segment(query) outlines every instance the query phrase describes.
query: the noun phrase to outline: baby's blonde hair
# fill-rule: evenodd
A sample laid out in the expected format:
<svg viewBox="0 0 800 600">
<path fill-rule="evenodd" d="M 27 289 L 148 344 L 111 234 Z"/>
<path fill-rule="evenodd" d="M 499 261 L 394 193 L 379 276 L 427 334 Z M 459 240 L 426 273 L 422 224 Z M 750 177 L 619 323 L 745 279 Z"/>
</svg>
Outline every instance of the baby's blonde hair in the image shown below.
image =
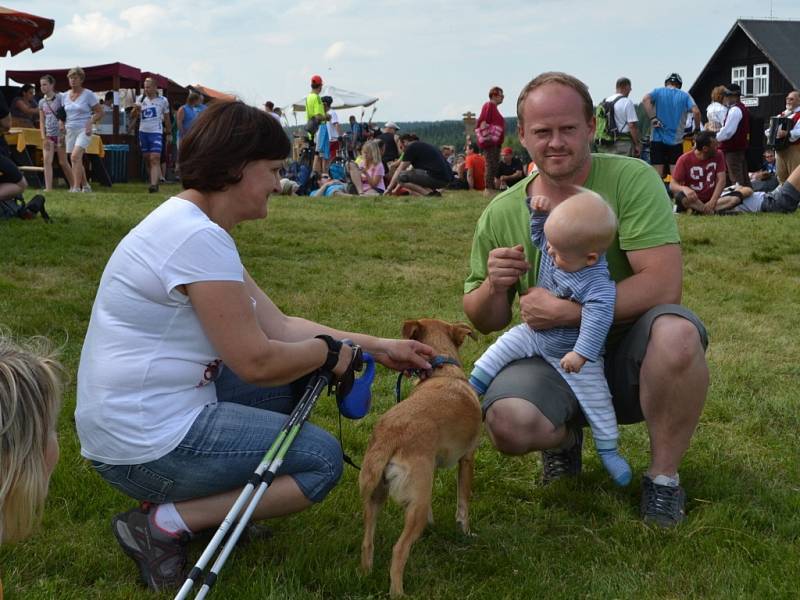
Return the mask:
<svg viewBox="0 0 800 600">
<path fill-rule="evenodd" d="M 45 460 L 49 435 L 55 431 L 61 402 L 63 370 L 49 341 L 45 338 L 37 337 L 18 344 L 0 330 L 0 542 L 19 540 L 28 537 L 40 519 L 48 489 L 49 475 Z"/>
<path fill-rule="evenodd" d="M 545 224 L 547 239 L 556 246 L 587 253 L 594 252 L 601 254 L 613 243 L 617 230 L 617 219 L 609 204 L 598 194 L 588 189 L 577 187 L 578 192 L 563 201 L 552 210 Z"/>
</svg>

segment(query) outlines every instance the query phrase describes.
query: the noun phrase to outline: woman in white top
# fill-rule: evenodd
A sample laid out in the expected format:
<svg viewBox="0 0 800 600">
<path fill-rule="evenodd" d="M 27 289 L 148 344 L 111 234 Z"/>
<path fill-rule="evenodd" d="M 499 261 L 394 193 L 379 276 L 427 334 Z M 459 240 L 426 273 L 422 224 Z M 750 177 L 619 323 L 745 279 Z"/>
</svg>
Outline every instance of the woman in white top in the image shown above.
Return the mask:
<svg viewBox="0 0 800 600">
<path fill-rule="evenodd" d="M 329 338 L 350 338 L 367 350 L 382 364 L 393 369 L 430 368 L 431 347 L 412 340 L 393 340 L 342 331 L 283 313 L 257 285 L 242 264 L 231 231 L 241 221 L 266 218 L 269 194 L 280 193 L 280 171 L 291 145 L 279 122 L 262 111 L 239 102 L 216 102 L 198 116 L 181 144 L 181 175 L 184 191 L 161 204 L 120 242 L 103 272 L 79 364 L 76 423 L 84 457 L 107 482 L 132 498 L 149 503 L 114 517 L 113 530 L 123 550 L 136 562 L 147 585 L 156 591 L 180 585 L 186 560 L 185 544 L 191 533 L 218 526 L 275 437 L 303 387 L 297 382 L 325 364 L 339 377 L 349 366 L 352 351 Z M 255 520 L 298 512 L 323 499 L 339 480 L 342 466 L 341 448 L 332 435 L 308 423 L 293 442 L 277 476 L 254 513 Z"/>
<path fill-rule="evenodd" d="M 706 111 L 707 119 L 706 129 L 712 131 L 716 132 L 722 129 L 728 109 L 722 102 L 725 86 L 721 85 L 712 89 L 711 96 L 711 102 L 708 106 Z"/>
<path fill-rule="evenodd" d="M 92 126 L 102 120 L 102 108 L 93 92 L 83 87 L 85 72 L 79 67 L 73 67 L 67 74 L 70 90 L 62 94 L 62 101 L 67 116 L 66 125 L 66 149 L 71 159 L 73 180 L 70 192 L 91 192 L 83 165 L 83 156 L 90 143 L 92 134 Z"/>
</svg>

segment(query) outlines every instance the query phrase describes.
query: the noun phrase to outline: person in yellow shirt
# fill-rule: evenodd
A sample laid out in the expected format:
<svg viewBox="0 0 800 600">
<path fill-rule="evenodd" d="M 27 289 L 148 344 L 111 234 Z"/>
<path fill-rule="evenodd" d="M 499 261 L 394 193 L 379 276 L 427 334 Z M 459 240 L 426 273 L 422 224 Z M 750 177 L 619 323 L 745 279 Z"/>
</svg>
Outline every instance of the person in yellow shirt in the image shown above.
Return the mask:
<svg viewBox="0 0 800 600">
<path fill-rule="evenodd" d="M 326 122 L 329 117 L 324 108 L 320 95 L 322 89 L 323 81 L 319 75 L 313 75 L 311 79 L 311 90 L 306 99 L 306 106 L 307 124 L 306 128 L 309 141 L 313 142 L 314 136 L 320 125 Z M 321 171 L 321 164 L 318 152 L 315 152 L 312 170 L 318 173 Z"/>
</svg>

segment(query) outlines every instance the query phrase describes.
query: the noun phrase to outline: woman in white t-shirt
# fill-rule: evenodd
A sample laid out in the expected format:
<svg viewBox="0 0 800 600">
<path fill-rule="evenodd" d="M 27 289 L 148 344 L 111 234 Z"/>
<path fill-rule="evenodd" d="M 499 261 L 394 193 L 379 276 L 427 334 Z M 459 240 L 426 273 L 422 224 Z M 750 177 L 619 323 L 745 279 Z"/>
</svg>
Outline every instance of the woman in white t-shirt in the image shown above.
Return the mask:
<svg viewBox="0 0 800 600">
<path fill-rule="evenodd" d="M 239 102 L 216 102 L 197 117 L 181 146 L 181 174 L 184 191 L 160 205 L 121 241 L 105 268 L 92 311 L 79 366 L 76 423 L 84 455 L 104 479 L 129 496 L 149 504 L 113 517 L 113 530 L 124 551 L 133 558 L 151 589 L 171 588 L 182 582 L 186 540 L 194 532 L 217 526 L 260 461 L 298 397 L 298 381 L 332 360 L 334 374 L 341 375 L 352 358 L 348 345 L 331 352 L 332 340 L 314 338 L 319 335 L 353 339 L 384 365 L 393 369 L 428 368 L 433 349 L 416 341 L 386 339 L 336 330 L 299 317 L 285 315 L 257 285 L 243 266 L 230 231 L 241 221 L 266 218 L 269 195 L 280 192 L 280 171 L 291 145 L 279 123 L 262 111 Z M 257 520 L 303 510 L 324 498 L 341 476 L 342 452 L 333 435 L 306 423 L 289 450 L 279 473 L 253 515 Z"/>
<path fill-rule="evenodd" d="M 79 67 L 74 67 L 68 71 L 67 77 L 70 85 L 70 90 L 62 94 L 61 98 L 67 117 L 65 124 L 66 130 L 65 138 L 67 151 L 71 157 L 73 181 L 69 192 L 91 192 L 83 165 L 83 156 L 90 143 L 92 134 L 92 126 L 102 119 L 102 108 L 93 92 L 83 87 L 85 72 Z"/>
</svg>

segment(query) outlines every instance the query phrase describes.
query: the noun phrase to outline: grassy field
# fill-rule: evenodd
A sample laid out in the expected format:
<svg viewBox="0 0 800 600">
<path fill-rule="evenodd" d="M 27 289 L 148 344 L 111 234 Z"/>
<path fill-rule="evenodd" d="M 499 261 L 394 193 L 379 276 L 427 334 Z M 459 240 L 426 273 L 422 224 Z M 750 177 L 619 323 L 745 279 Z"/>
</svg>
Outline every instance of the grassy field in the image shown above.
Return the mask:
<svg viewBox="0 0 800 600">
<path fill-rule="evenodd" d="M 434 496 L 435 523 L 413 549 L 406 573 L 406 592 L 416 598 L 797 598 L 800 560 L 800 391 L 800 217 L 763 215 L 732 218 L 679 218 L 685 261 L 684 303 L 698 313 L 709 329 L 712 382 L 707 405 L 680 474 L 689 497 L 687 524 L 669 532 L 648 528 L 638 520 L 638 477 L 648 464 L 648 441 L 643 425 L 624 427 L 620 443 L 635 472 L 634 484 L 622 491 L 613 487 L 588 443 L 583 477 L 542 488 L 536 484 L 541 470 L 538 455 L 509 459 L 492 450 L 485 437 L 478 453 L 472 515 L 474 535 L 465 539 L 455 525 L 455 477 L 452 471 L 438 474 Z M 18 335 L 46 334 L 64 347 L 62 355 L 70 377 L 60 421 L 62 459 L 54 474 L 42 529 L 26 543 L 0 548 L 0 572 L 8 599 L 92 599 L 158 597 L 139 588 L 135 566 L 119 549 L 110 531 L 110 518 L 134 503 L 104 484 L 80 457 L 73 419 L 77 365 L 95 291 L 105 263 L 120 238 L 161 200 L 132 184 L 88 195 L 48 194 L 48 208 L 55 222 L 0 222 L 0 324 Z M 474 193 L 451 193 L 440 199 L 370 198 L 340 199 L 272 198 L 267 221 L 244 223 L 233 232 L 246 267 L 283 310 L 349 329 L 396 337 L 404 319 L 426 316 L 462 321 L 461 293 L 473 227 L 487 200 Z M 303 514 L 271 523 L 275 536 L 237 549 L 223 571 L 214 593 L 219 598 L 387 598 L 390 550 L 401 529 L 401 511 L 390 505 L 379 522 L 374 572 L 365 578 L 357 570 L 361 531 L 356 472 L 348 467 L 339 487 L 324 502 Z M 359 461 L 375 419 L 393 403 L 393 374 L 381 368 L 374 388 L 373 412 L 363 420 L 343 424 L 346 450 Z M 313 420 L 333 431 L 337 426 L 334 402 L 322 399 Z M 462 357 L 468 367 L 494 338 L 466 341 Z M 192 560 L 201 552 L 203 543 L 192 545 Z"/>
</svg>

